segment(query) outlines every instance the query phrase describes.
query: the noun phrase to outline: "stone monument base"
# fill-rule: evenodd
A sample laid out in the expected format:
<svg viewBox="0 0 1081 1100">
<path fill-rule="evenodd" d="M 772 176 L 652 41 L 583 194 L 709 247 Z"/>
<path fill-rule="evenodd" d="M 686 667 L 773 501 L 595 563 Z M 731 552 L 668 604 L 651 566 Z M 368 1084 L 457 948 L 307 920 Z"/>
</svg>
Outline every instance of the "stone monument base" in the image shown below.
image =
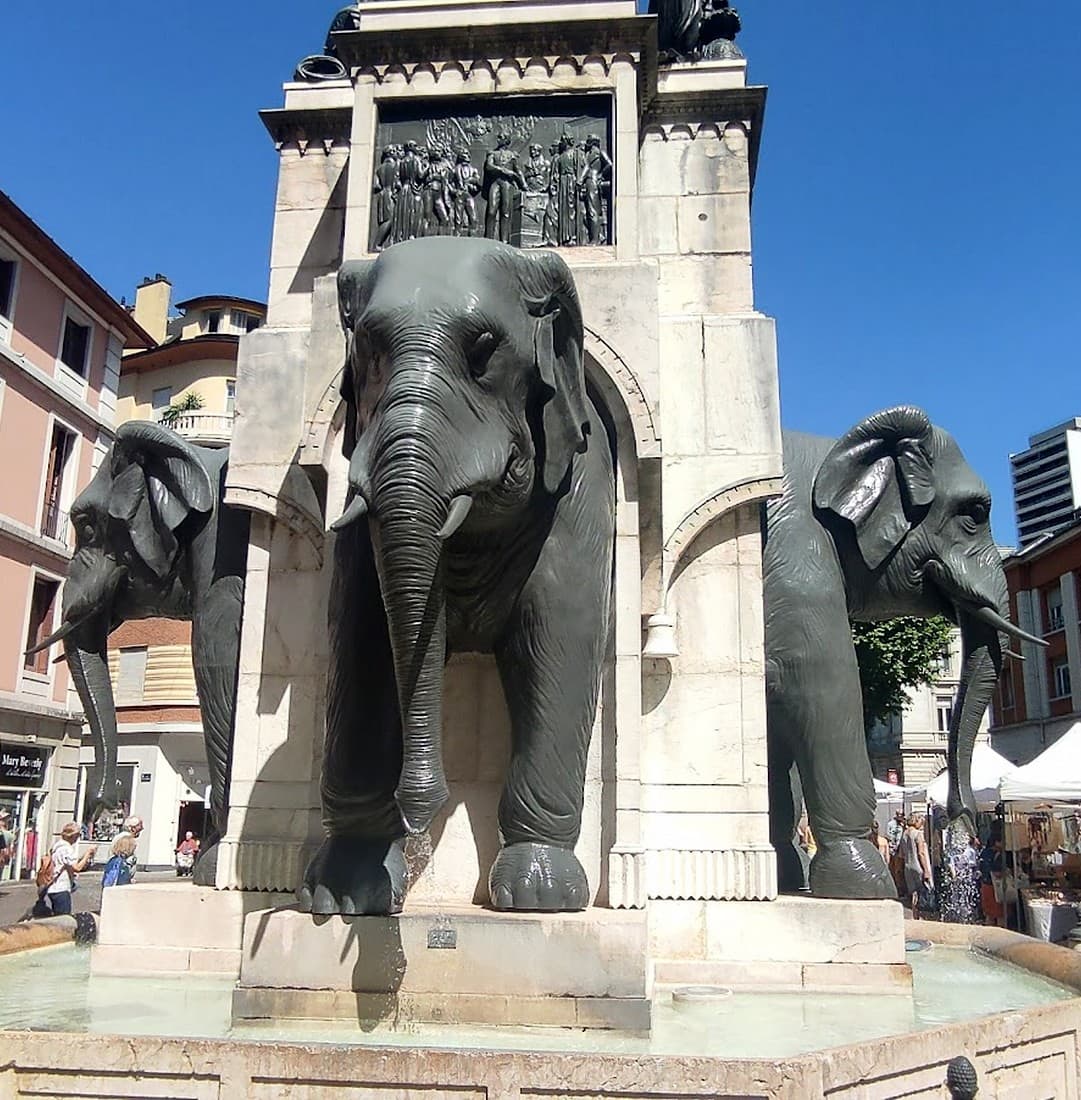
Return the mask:
<svg viewBox="0 0 1081 1100">
<path fill-rule="evenodd" d="M 499 913 L 473 908 L 413 907 L 396 917 L 314 917 L 291 909 L 249 914 L 245 920 L 240 978 L 233 1000 L 234 1019 L 350 1019 L 408 1024 L 422 1022 L 482 1025 L 521 1025 L 638 1030 L 650 1029 L 646 913 L 595 909 L 579 913 Z"/>
<path fill-rule="evenodd" d="M 188 972 L 238 976 L 240 971 L 242 934 L 246 914 L 293 902 L 293 895 L 253 891 L 222 891 L 193 885 L 190 881 L 179 880 L 175 883 L 150 883 L 106 888 L 102 893 L 98 940 L 91 953 L 91 974 L 114 975 L 175 973 Z"/>
<path fill-rule="evenodd" d="M 905 930 L 902 906 L 895 901 L 857 901 L 824 899 L 807 896 L 783 896 L 771 901 L 654 900 L 649 903 L 650 956 L 654 961 L 653 978 L 658 985 L 703 984 L 764 992 L 805 991 L 839 993 L 911 993 L 911 970 L 905 959 Z"/>
</svg>

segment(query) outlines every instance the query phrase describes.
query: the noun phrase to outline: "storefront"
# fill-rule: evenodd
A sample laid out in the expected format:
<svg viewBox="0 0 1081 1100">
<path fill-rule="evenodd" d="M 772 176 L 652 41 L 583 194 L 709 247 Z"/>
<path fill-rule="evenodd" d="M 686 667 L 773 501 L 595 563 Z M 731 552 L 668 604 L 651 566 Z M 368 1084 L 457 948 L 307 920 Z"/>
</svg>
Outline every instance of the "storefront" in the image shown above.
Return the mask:
<svg viewBox="0 0 1081 1100">
<path fill-rule="evenodd" d="M 0 810 L 6 810 L 10 816 L 4 831 L 9 834 L 12 859 L 0 872 L 0 880 L 28 878 L 34 874 L 42 845 L 48 842 L 43 810 L 46 798 L 46 782 L 50 752 L 49 748 L 33 744 L 0 740 Z"/>
</svg>

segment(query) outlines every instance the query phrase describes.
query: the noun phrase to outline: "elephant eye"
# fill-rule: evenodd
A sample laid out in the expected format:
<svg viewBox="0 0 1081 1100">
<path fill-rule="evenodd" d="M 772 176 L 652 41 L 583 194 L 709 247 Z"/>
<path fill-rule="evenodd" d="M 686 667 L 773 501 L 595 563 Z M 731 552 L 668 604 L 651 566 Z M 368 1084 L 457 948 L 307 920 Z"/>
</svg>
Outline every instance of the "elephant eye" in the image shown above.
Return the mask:
<svg viewBox="0 0 1081 1100">
<path fill-rule="evenodd" d="M 982 525 L 988 522 L 989 518 L 990 508 L 989 504 L 983 500 L 972 500 L 962 510 L 962 515 L 977 525 Z"/>
<path fill-rule="evenodd" d="M 88 520 L 82 520 L 77 523 L 77 529 L 79 540 L 84 544 L 92 544 L 96 537 L 96 528 L 92 521 Z"/>
<path fill-rule="evenodd" d="M 485 331 L 477 337 L 469 351 L 467 357 L 470 373 L 474 378 L 478 379 L 484 375 L 494 350 L 498 347 L 499 340 L 493 333 Z"/>
</svg>

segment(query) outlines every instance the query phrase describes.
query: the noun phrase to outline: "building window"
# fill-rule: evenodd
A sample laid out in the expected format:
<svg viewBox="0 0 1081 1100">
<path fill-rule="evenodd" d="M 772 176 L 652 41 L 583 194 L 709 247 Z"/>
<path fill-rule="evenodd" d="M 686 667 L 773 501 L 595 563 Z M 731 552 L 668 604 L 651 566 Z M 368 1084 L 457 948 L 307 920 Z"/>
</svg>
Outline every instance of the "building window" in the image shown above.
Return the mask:
<svg viewBox="0 0 1081 1100">
<path fill-rule="evenodd" d="M 14 260 L 0 256 L 0 318 L 10 324 L 0 327 L 0 335 L 9 332 L 13 313 L 16 275 L 17 266 Z"/>
<path fill-rule="evenodd" d="M 1064 626 L 1062 596 L 1060 587 L 1056 586 L 1046 591 L 1047 621 L 1047 632 L 1062 630 Z"/>
<path fill-rule="evenodd" d="M 51 633 L 57 595 L 59 590 L 59 582 L 39 575 L 34 580 L 29 621 L 24 652 L 24 669 L 42 675 L 48 675 L 49 650 L 45 649 L 28 657 L 25 652 L 37 645 Z"/>
<path fill-rule="evenodd" d="M 118 670 L 116 694 L 117 705 L 140 705 L 144 700 L 145 680 L 148 650 L 146 646 L 120 648 L 118 655 Z"/>
<path fill-rule="evenodd" d="M 261 322 L 258 316 L 246 311 L 232 310 L 232 322 L 234 328 L 243 333 L 247 333 L 253 331 L 260 326 Z"/>
<path fill-rule="evenodd" d="M 205 312 L 205 332 L 209 334 L 215 334 L 219 332 L 221 320 L 221 312 L 217 310 Z"/>
<path fill-rule="evenodd" d="M 89 325 L 81 324 L 71 316 L 65 316 L 60 359 L 63 364 L 80 377 L 86 378 L 88 373 L 88 359 L 91 329 Z"/>
<path fill-rule="evenodd" d="M 1013 708 L 1014 704 L 1013 689 L 1012 670 L 1006 666 L 1003 670 L 1000 680 L 1000 696 L 1003 709 Z"/>
<path fill-rule="evenodd" d="M 1052 699 L 1066 698 L 1071 696 L 1071 683 L 1069 666 L 1067 660 L 1059 660 L 1052 666 L 1053 690 Z"/>
<path fill-rule="evenodd" d="M 938 732 L 944 734 L 949 732 L 952 719 L 953 709 L 953 700 L 952 696 L 940 696 L 936 698 L 936 727 Z"/>
<path fill-rule="evenodd" d="M 226 380 L 226 413 L 230 416 L 234 416 L 235 406 L 235 398 L 236 384 L 235 380 Z"/>
<path fill-rule="evenodd" d="M 46 537 L 63 540 L 67 518 L 62 503 L 67 467 L 74 449 L 75 435 L 59 424 L 54 424 L 51 440 L 43 494 L 40 533 Z"/>
<path fill-rule="evenodd" d="M 172 402 L 172 387 L 164 387 L 152 390 L 152 416 L 155 421 L 159 421 L 162 415 Z"/>
</svg>

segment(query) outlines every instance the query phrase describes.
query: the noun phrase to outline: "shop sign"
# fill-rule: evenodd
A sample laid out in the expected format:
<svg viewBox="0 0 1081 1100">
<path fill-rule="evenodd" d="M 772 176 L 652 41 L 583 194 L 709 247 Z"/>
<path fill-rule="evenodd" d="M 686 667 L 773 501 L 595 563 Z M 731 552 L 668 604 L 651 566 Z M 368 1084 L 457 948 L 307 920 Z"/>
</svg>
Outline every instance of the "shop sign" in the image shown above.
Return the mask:
<svg viewBox="0 0 1081 1100">
<path fill-rule="evenodd" d="M 35 746 L 22 744 L 0 743 L 0 786 L 34 789 L 39 789 L 43 786 L 48 750 Z"/>
</svg>

